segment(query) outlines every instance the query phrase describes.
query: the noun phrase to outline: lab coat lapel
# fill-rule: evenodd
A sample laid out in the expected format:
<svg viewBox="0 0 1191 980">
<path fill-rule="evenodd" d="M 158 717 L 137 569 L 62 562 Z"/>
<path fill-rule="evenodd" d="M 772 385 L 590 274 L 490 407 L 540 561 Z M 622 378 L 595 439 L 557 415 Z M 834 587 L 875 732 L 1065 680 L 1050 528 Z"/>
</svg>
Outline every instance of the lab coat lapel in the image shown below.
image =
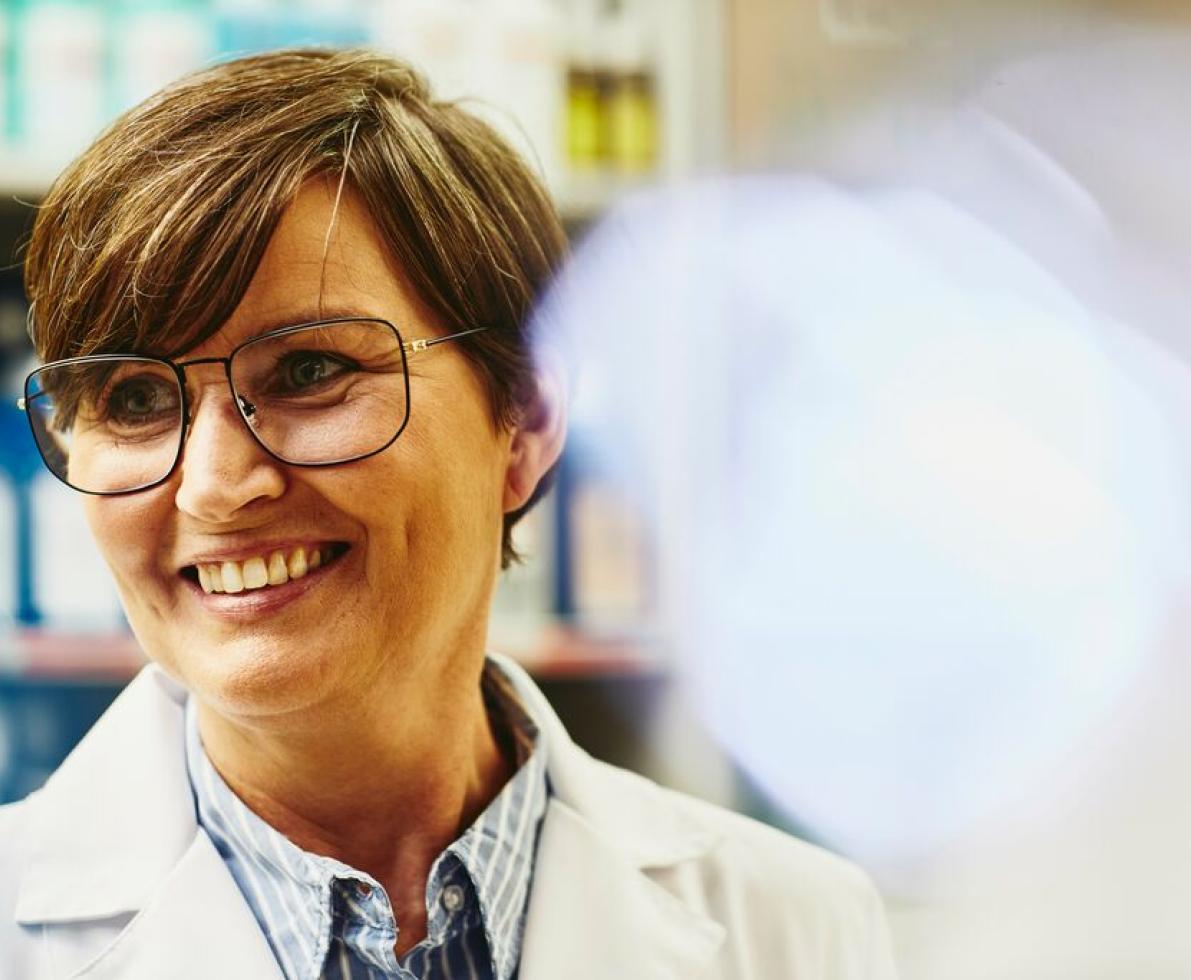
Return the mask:
<svg viewBox="0 0 1191 980">
<path fill-rule="evenodd" d="M 82 980 L 253 980 L 281 980 L 282 974 L 261 930 L 205 831 L 199 830 L 185 854 L 148 904 L 100 957 L 74 976 Z"/>
<path fill-rule="evenodd" d="M 527 918 L 520 973 L 522 980 L 592 980 L 649 978 L 653 980 L 696 980 L 706 974 L 725 934 L 722 927 L 679 902 L 630 861 L 617 845 L 604 839 L 581 815 L 555 798 L 548 807 L 535 864 L 535 876 Z"/>
<path fill-rule="evenodd" d="M 27 927 L 40 928 L 50 976 L 109 980 L 192 980 L 280 978 L 273 955 L 252 914 L 205 831 L 198 827 L 185 764 L 183 708 L 184 692 L 155 668 L 147 668 L 133 681 L 30 804 L 32 821 L 26 868 L 19 887 L 16 918 Z"/>
<path fill-rule="evenodd" d="M 29 804 L 31 815 L 27 863 L 18 894 L 17 919 L 26 924 L 100 919 L 139 910 L 155 887 L 169 873 L 194 837 L 197 825 L 185 763 L 183 733 L 183 694 L 157 670 L 149 667 L 136 677 Z"/>
<path fill-rule="evenodd" d="M 702 826 L 683 817 L 657 785 L 594 760 L 574 743 L 540 690 L 519 666 L 505 658 L 493 656 L 510 680 L 541 733 L 552 794 L 541 829 L 522 951 L 520 980 L 607 980 L 610 976 L 622 980 L 696 980 L 707 972 L 724 939 L 724 928 L 663 889 L 652 877 L 703 856 L 716 842 Z"/>
</svg>

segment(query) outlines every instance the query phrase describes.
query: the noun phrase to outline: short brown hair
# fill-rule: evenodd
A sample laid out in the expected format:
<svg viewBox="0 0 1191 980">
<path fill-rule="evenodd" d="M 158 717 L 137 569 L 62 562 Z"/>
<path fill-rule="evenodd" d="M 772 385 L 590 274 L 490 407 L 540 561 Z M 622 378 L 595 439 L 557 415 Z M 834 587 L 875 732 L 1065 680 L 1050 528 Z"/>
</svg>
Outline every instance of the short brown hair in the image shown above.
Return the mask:
<svg viewBox="0 0 1191 980">
<path fill-rule="evenodd" d="M 534 361 L 529 325 L 532 309 L 566 254 L 566 240 L 557 213 L 539 180 L 491 127 L 453 102 L 434 101 L 424 79 L 406 64 L 369 51 L 304 49 L 275 52 L 234 60 L 188 75 L 120 117 L 59 177 L 38 210 L 23 266 L 35 347 L 45 361 L 106 351 L 174 356 L 217 333 L 242 298 L 281 215 L 305 180 L 341 172 L 367 206 L 392 255 L 423 303 L 450 328 L 489 326 L 462 346 L 487 389 L 495 423 L 513 425 L 534 391 Z M 524 507 L 505 517 L 501 565 L 516 559 L 510 529 L 548 488 L 552 472 L 540 484 Z"/>
</svg>

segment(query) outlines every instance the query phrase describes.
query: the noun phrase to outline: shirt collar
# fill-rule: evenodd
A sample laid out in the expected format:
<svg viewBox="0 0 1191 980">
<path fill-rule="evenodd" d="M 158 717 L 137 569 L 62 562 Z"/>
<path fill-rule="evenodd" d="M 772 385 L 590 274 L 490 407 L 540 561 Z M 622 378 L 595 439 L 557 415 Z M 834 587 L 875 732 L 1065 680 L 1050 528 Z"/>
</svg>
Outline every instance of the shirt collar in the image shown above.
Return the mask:
<svg viewBox="0 0 1191 980">
<path fill-rule="evenodd" d="M 547 803 L 546 752 L 538 728 L 523 707 L 512 684 L 499 665 L 489 659 L 484 673 L 484 688 L 491 718 L 508 725 L 517 750 L 518 772 L 464 834 L 447 849 L 462 862 L 476 890 L 497 980 L 512 977 L 518 963 L 524 927 L 524 911 L 531 884 L 538 833 Z"/>
<path fill-rule="evenodd" d="M 186 746 L 187 766 L 199 821 L 211 837 L 253 911 L 289 979 L 319 976 L 332 924 L 331 891 L 337 879 L 357 880 L 373 888 L 381 887 L 372 877 L 332 858 L 304 851 L 260 818 L 229 788 L 211 763 L 201 743 L 193 698 L 186 705 Z M 518 768 L 515 775 L 462 835 L 434 863 L 427 884 L 428 908 L 435 909 L 451 855 L 463 865 L 475 888 L 496 980 L 509 980 L 517 970 L 524 927 L 524 911 L 532 877 L 537 837 L 549 794 L 545 745 L 502 666 L 488 659 L 482 681 L 491 720 L 514 744 Z"/>
</svg>

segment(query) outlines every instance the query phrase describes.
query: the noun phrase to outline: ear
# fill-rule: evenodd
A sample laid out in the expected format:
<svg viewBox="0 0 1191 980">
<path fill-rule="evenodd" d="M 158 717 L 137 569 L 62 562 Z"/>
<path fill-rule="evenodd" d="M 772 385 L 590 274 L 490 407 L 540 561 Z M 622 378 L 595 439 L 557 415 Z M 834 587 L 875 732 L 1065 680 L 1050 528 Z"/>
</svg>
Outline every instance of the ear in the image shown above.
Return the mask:
<svg viewBox="0 0 1191 980">
<path fill-rule="evenodd" d="M 535 391 L 532 399 L 523 407 L 522 415 L 513 431 L 503 495 L 503 509 L 505 513 L 516 511 L 528 501 L 542 478 L 558 459 L 564 445 L 567 419 L 565 374 L 561 363 L 547 356 L 540 358 L 535 377 Z"/>
</svg>

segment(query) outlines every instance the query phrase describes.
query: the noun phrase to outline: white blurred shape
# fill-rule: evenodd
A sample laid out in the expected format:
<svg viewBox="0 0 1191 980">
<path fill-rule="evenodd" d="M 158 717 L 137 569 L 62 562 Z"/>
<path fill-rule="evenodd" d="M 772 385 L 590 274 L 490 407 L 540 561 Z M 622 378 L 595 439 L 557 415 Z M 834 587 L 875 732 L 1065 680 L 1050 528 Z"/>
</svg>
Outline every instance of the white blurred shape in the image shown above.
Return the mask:
<svg viewBox="0 0 1191 980">
<path fill-rule="evenodd" d="M 678 661 L 717 736 L 779 802 L 826 841 L 889 872 L 904 869 L 1034 783 L 1112 708 L 1153 646 L 1187 564 L 1185 457 L 1152 387 L 1162 359 L 1124 328 L 1095 315 L 1014 244 L 945 201 L 921 190 L 848 194 L 819 181 L 778 177 L 698 184 L 634 202 L 589 238 L 552 309 L 575 333 L 590 387 L 576 399 L 576 435 L 647 506 L 658 532 L 665 619 L 678 647 Z"/>
<path fill-rule="evenodd" d="M 124 628 L 124 620 L 118 596 L 109 571 L 90 533 L 84 514 L 81 495 L 57 481 L 47 472 L 38 476 L 33 483 L 34 534 L 36 542 L 34 577 L 35 600 L 48 628 L 61 630 L 106 631 Z"/>
<path fill-rule="evenodd" d="M 0 631 L 9 629 L 14 621 L 17 607 L 17 542 L 16 493 L 6 473 L 0 470 Z"/>
</svg>

